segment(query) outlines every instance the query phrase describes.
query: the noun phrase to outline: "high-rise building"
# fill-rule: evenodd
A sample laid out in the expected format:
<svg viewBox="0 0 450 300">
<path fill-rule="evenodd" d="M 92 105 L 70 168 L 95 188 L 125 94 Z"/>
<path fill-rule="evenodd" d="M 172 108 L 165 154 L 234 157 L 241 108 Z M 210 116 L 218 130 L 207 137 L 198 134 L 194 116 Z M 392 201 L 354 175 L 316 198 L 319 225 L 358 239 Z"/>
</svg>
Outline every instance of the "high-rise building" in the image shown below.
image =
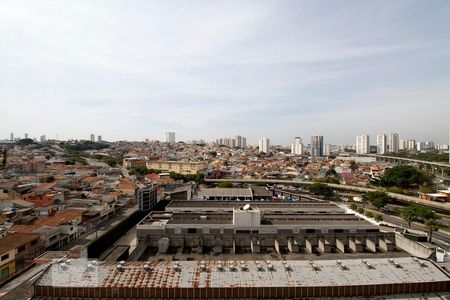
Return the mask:
<svg viewBox="0 0 450 300">
<path fill-rule="evenodd" d="M 164 135 L 164 142 L 172 144 L 174 144 L 176 140 L 175 137 L 175 132 L 165 132 Z"/>
<path fill-rule="evenodd" d="M 406 140 L 400 140 L 399 143 L 399 150 L 407 150 L 408 145 L 408 141 Z"/>
<path fill-rule="evenodd" d="M 46 136 L 45 135 L 41 135 L 40 138 L 40 142 L 45 142 L 46 140 Z"/>
<path fill-rule="evenodd" d="M 291 146 L 291 154 L 296 155 L 302 155 L 304 152 L 304 145 L 303 145 L 301 137 L 295 137 Z"/>
<path fill-rule="evenodd" d="M 367 135 L 361 135 L 356 137 L 356 153 L 359 154 L 366 154 L 370 153 L 370 146 L 369 139 L 369 135 L 365 134 Z"/>
<path fill-rule="evenodd" d="M 145 187 L 138 190 L 137 189 L 136 196 L 136 201 L 138 205 L 138 209 L 141 211 L 147 211 L 157 204 L 158 200 L 158 186 L 155 184 L 150 184 Z"/>
<path fill-rule="evenodd" d="M 311 146 L 310 153 L 311 151 L 311 156 L 315 157 L 319 157 L 323 156 L 323 136 L 319 135 L 313 135 L 311 138 Z"/>
<path fill-rule="evenodd" d="M 415 150 L 416 148 L 416 141 L 414 140 L 408 140 L 407 143 L 407 150 Z"/>
<path fill-rule="evenodd" d="M 259 151 L 260 153 L 263 152 L 267 154 L 270 153 L 270 140 L 268 138 L 264 137 L 263 137 L 259 139 Z"/>
<path fill-rule="evenodd" d="M 28 133 L 25 133 L 24 136 L 25 139 L 28 139 Z"/>
<path fill-rule="evenodd" d="M 90 140 L 91 142 L 95 142 L 95 135 L 94 134 L 90 134 Z"/>
<path fill-rule="evenodd" d="M 102 137 L 103 136 L 99 135 L 97 137 L 97 142 L 100 142 L 98 143 L 102 142 Z"/>
<path fill-rule="evenodd" d="M 242 137 L 242 148 L 244 148 L 245 150 L 246 146 L 246 137 Z"/>
<path fill-rule="evenodd" d="M 323 155 L 325 156 L 329 156 L 331 152 L 332 146 L 333 145 L 327 144 L 324 145 Z"/>
<path fill-rule="evenodd" d="M 399 151 L 399 137 L 397 133 L 392 133 L 389 135 L 389 139 L 388 150 L 390 152 L 395 153 Z"/>
<path fill-rule="evenodd" d="M 238 135 L 235 137 L 235 141 L 236 147 L 241 148 L 242 148 L 242 142 L 243 144 L 242 137 L 243 136 Z"/>
<path fill-rule="evenodd" d="M 382 155 L 387 153 L 387 138 L 386 134 L 381 134 L 377 135 L 377 154 L 381 154 Z"/>
<path fill-rule="evenodd" d="M 14 141 L 14 133 L 11 132 L 10 135 L 10 141 Z"/>
</svg>

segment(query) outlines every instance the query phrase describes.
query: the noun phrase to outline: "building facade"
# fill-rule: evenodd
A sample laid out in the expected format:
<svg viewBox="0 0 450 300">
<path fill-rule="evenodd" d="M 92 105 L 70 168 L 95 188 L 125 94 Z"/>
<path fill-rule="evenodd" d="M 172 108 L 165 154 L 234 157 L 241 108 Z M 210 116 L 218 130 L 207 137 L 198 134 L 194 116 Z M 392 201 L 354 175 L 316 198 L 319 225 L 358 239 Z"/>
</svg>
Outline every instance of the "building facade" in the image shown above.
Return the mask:
<svg viewBox="0 0 450 300">
<path fill-rule="evenodd" d="M 319 157 L 323 156 L 324 152 L 323 151 L 323 136 L 319 135 L 313 135 L 311 138 L 311 150 L 310 148 L 311 156 L 314 157 Z"/>
<path fill-rule="evenodd" d="M 173 144 L 176 142 L 175 136 L 175 132 L 165 132 L 164 135 L 164 142 L 168 143 Z"/>
<path fill-rule="evenodd" d="M 303 145 L 301 137 L 295 137 L 293 140 L 291 147 L 291 154 L 296 155 L 303 155 L 304 153 L 304 145 Z"/>
<path fill-rule="evenodd" d="M 361 135 L 356 137 L 356 153 L 359 154 L 366 154 L 370 153 L 370 146 L 369 139 L 369 135 Z"/>
<path fill-rule="evenodd" d="M 148 169 L 153 169 L 160 170 L 164 172 L 174 172 L 179 173 L 185 175 L 193 174 L 197 174 L 202 172 L 206 169 L 207 165 L 205 162 L 196 162 L 174 161 L 147 161 L 146 165 Z"/>
<path fill-rule="evenodd" d="M 378 135 L 377 136 L 377 154 L 383 155 L 387 153 L 387 138 L 386 134 L 380 134 Z"/>
<path fill-rule="evenodd" d="M 270 140 L 268 138 L 264 137 L 263 137 L 259 139 L 259 152 L 262 153 L 262 152 L 267 154 L 270 153 Z"/>
<path fill-rule="evenodd" d="M 388 151 L 393 153 L 397 153 L 399 150 L 399 137 L 397 133 L 391 133 L 389 136 L 389 138 Z"/>
</svg>

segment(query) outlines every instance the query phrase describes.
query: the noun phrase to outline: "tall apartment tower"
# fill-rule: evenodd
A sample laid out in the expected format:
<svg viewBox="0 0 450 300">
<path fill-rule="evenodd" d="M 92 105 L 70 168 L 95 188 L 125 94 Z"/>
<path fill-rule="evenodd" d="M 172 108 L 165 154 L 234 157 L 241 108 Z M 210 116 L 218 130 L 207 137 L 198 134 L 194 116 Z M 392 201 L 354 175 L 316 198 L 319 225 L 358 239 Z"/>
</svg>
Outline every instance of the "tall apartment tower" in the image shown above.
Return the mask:
<svg viewBox="0 0 450 300">
<path fill-rule="evenodd" d="M 46 140 L 46 136 L 45 135 L 41 135 L 40 138 L 40 142 L 45 142 Z"/>
<path fill-rule="evenodd" d="M 388 150 L 390 152 L 395 153 L 399 151 L 399 137 L 397 133 L 392 133 L 389 135 L 389 139 Z"/>
<path fill-rule="evenodd" d="M 10 141 L 14 141 L 14 133 L 11 132 L 10 135 Z"/>
<path fill-rule="evenodd" d="M 100 142 L 98 143 L 102 142 L 102 137 L 103 136 L 99 135 L 97 137 L 97 142 Z"/>
<path fill-rule="evenodd" d="M 245 149 L 247 145 L 246 144 L 246 137 L 242 137 L 242 148 L 244 148 Z"/>
<path fill-rule="evenodd" d="M 407 150 L 415 150 L 416 148 L 416 141 L 414 140 L 408 140 L 407 143 Z"/>
<path fill-rule="evenodd" d="M 263 137 L 259 139 L 259 151 L 260 153 L 263 152 L 267 154 L 270 153 L 270 140 L 267 138 Z"/>
<path fill-rule="evenodd" d="M 28 133 L 25 133 L 24 136 L 25 139 L 28 139 L 29 135 L 28 137 Z"/>
<path fill-rule="evenodd" d="M 94 134 L 90 134 L 90 140 L 91 142 L 95 142 L 95 135 Z"/>
<path fill-rule="evenodd" d="M 236 147 L 241 148 L 242 148 L 242 142 L 243 144 L 242 138 L 243 137 L 239 135 L 238 134 L 235 138 Z"/>
<path fill-rule="evenodd" d="M 386 134 L 379 134 L 381 135 L 377 135 L 377 154 L 379 154 L 383 155 L 387 153 L 387 138 Z"/>
<path fill-rule="evenodd" d="M 319 157 L 323 156 L 323 136 L 319 135 L 313 135 L 311 138 L 311 146 L 310 153 L 311 151 L 311 156 L 315 157 Z"/>
<path fill-rule="evenodd" d="M 291 154 L 296 155 L 302 155 L 304 152 L 304 145 L 303 145 L 301 137 L 295 137 L 293 140 L 291 147 Z"/>
<path fill-rule="evenodd" d="M 356 137 L 356 153 L 359 154 L 366 154 L 370 153 L 370 146 L 369 139 L 369 135 L 361 135 Z"/>
<path fill-rule="evenodd" d="M 165 132 L 164 135 L 164 142 L 172 144 L 176 143 L 175 142 L 175 132 Z"/>
</svg>

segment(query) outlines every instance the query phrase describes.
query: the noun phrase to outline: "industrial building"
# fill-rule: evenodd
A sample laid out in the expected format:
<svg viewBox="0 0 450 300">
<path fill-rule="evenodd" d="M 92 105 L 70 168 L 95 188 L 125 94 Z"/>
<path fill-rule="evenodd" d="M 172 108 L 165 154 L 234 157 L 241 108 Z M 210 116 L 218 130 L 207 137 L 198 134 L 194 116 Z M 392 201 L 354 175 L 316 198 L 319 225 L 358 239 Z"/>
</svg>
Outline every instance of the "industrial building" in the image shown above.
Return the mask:
<svg viewBox="0 0 450 300">
<path fill-rule="evenodd" d="M 158 253 L 163 254 L 174 248 L 184 249 L 191 248 L 197 253 L 211 251 L 216 254 L 225 253 L 236 253 L 236 249 L 249 249 L 254 253 L 267 252 L 268 249 L 275 249 L 278 253 L 301 252 L 311 253 L 316 252 L 323 253 L 338 252 L 386 252 L 395 250 L 394 236 L 392 232 L 381 232 L 377 226 L 353 214 L 348 213 L 336 205 L 328 202 L 314 203 L 277 203 L 255 202 L 243 202 L 240 207 L 237 202 L 227 204 L 223 201 L 189 201 L 190 203 L 176 201 L 169 204 L 166 211 L 154 211 L 148 214 L 137 226 L 137 237 L 140 243 L 145 243 L 147 247 L 156 248 Z"/>
<path fill-rule="evenodd" d="M 77 264 L 75 261 L 55 263 L 33 282 L 33 299 L 39 299 L 165 299 L 294 299 L 318 297 L 326 298 L 345 297 L 368 297 L 381 296 L 392 299 L 397 295 L 409 294 L 403 298 L 422 298 L 427 293 L 447 293 L 450 289 L 450 276 L 432 262 L 412 257 L 383 258 L 307 261 L 292 260 L 282 261 L 257 261 L 253 260 L 239 261 L 180 261 L 172 262 L 166 261 L 111 263 L 106 262 Z"/>
<path fill-rule="evenodd" d="M 220 200 L 218 201 L 226 200 L 230 200 L 234 201 L 238 200 L 242 201 L 261 200 L 272 200 L 273 195 L 271 191 L 266 188 L 268 187 L 258 186 L 253 186 L 246 188 L 203 188 L 199 190 L 197 198 L 204 200 Z"/>
<path fill-rule="evenodd" d="M 136 193 L 136 201 L 138 205 L 139 210 L 142 211 L 147 211 L 149 210 L 156 205 L 159 200 L 158 195 L 158 185 L 154 184 L 150 184 L 142 188 L 137 190 Z"/>
</svg>

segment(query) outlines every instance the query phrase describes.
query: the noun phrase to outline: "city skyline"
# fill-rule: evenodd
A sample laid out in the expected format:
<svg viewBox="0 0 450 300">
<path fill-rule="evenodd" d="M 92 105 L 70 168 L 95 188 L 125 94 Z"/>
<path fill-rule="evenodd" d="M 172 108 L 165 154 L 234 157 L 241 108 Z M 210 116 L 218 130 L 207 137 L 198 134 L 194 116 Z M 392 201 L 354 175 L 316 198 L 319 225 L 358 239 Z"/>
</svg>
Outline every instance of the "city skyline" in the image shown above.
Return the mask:
<svg viewBox="0 0 450 300">
<path fill-rule="evenodd" d="M 48 138 L 83 138 L 93 132 L 101 132 L 110 140 L 126 140 L 159 139 L 162 131 L 175 131 L 180 140 L 214 139 L 232 132 L 243 132 L 253 144 L 262 135 L 270 137 L 274 144 L 289 144 L 294 136 L 308 137 L 315 132 L 325 136 L 329 143 L 353 143 L 354 137 L 363 131 L 373 136 L 381 132 L 398 132 L 400 137 L 448 143 L 449 97 L 450 5 L 449 1 L 344 2 L 248 1 L 244 3 L 228 2 L 192 2 L 187 3 L 141 2 L 138 6 L 109 2 L 76 1 L 72 3 L 30 2 L 4 2 L 0 4 L 0 41 L 7 46 L 0 49 L 0 91 L 4 113 L 0 122 L 0 136 L 5 137 L 11 132 L 27 132 L 36 138 L 45 133 Z"/>
</svg>

